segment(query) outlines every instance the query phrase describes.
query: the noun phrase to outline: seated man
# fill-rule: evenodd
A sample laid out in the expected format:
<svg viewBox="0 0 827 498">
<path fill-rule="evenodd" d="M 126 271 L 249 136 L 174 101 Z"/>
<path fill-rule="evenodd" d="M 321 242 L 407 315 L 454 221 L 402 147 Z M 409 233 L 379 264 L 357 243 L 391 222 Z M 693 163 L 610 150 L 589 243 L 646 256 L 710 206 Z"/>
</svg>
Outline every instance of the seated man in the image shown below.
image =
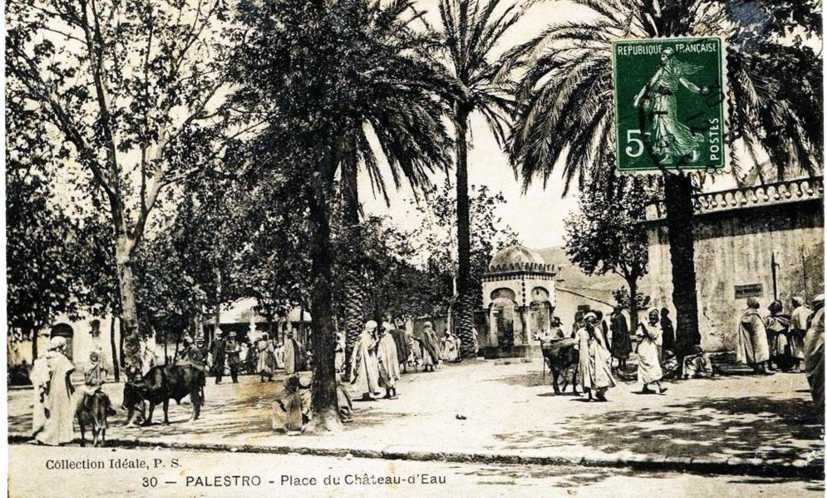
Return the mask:
<svg viewBox="0 0 827 498">
<path fill-rule="evenodd" d="M 90 363 L 86 368 L 84 372 L 84 385 L 82 388 L 82 396 L 78 397 L 86 408 L 91 404 L 91 397 L 95 395 L 103 396 L 106 400 L 106 407 L 107 415 L 111 416 L 115 414 L 107 395 L 103 392 L 102 387 L 106 380 L 107 372 L 100 361 L 100 354 L 96 351 L 91 351 L 89 359 Z"/>
<path fill-rule="evenodd" d="M 295 375 L 290 377 L 286 381 L 284 391 L 274 404 L 272 418 L 272 427 L 274 431 L 280 430 L 290 434 L 297 434 L 301 432 L 312 417 L 310 399 L 310 385 L 306 386 L 302 385 L 298 376 Z"/>
</svg>

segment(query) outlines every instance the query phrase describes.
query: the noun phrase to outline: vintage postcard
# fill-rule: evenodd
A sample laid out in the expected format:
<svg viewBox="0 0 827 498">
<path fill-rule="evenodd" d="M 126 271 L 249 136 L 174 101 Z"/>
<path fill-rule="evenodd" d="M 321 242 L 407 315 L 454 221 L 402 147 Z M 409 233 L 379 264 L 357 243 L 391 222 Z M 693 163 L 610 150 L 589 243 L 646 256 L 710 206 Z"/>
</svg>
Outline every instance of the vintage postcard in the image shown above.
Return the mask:
<svg viewBox="0 0 827 498">
<path fill-rule="evenodd" d="M 824 130 L 822 1 L 686 0 L 8 0 L 5 5 L 4 252 L 8 496 L 332 497 L 359 496 L 815 497 L 824 495 Z"/>
</svg>

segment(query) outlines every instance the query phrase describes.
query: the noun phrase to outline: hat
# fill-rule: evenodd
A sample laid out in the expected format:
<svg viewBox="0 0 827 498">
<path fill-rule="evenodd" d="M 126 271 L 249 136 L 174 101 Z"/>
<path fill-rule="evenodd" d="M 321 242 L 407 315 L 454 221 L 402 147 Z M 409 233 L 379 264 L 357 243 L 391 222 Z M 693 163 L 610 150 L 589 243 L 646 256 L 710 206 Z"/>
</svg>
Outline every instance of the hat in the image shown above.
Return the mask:
<svg viewBox="0 0 827 498">
<path fill-rule="evenodd" d="M 824 294 L 820 294 L 813 298 L 813 303 L 815 304 L 819 303 L 823 304 L 824 302 Z"/>
<path fill-rule="evenodd" d="M 583 318 L 586 320 L 597 320 L 597 315 L 593 312 L 589 311 L 591 312 L 586 313 Z"/>
<path fill-rule="evenodd" d="M 365 327 L 368 331 L 372 331 L 375 330 L 378 326 L 377 322 L 373 320 L 369 320 L 365 325 Z"/>
<path fill-rule="evenodd" d="M 423 324 L 423 328 L 433 328 L 433 324 L 429 321 L 427 321 Z"/>
<path fill-rule="evenodd" d="M 67 343 L 65 337 L 55 336 L 50 339 L 49 346 L 48 350 L 54 350 L 61 349 L 65 347 Z"/>
<path fill-rule="evenodd" d="M 218 336 L 222 335 L 223 333 L 222 329 L 220 327 L 216 327 L 215 331 L 215 335 Z"/>
</svg>

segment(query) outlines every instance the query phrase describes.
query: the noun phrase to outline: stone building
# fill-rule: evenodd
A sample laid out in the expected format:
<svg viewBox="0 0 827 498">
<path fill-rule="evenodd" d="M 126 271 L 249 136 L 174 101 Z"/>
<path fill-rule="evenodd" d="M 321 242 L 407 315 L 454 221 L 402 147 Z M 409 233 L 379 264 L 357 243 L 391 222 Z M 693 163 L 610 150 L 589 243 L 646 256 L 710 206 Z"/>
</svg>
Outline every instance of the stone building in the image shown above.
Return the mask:
<svg viewBox="0 0 827 498">
<path fill-rule="evenodd" d="M 555 278 L 558 268 L 545 262 L 542 256 L 537 252 L 519 245 L 504 248 L 492 258 L 482 283 L 483 307 L 487 317 L 487 331 L 483 332 L 486 336 L 484 353 L 486 357 L 511 356 L 528 356 L 531 346 L 536 346 L 534 336 L 549 327 L 550 312 L 556 305 L 555 290 Z"/>
<path fill-rule="evenodd" d="M 789 314 L 790 298 L 800 294 L 808 300 L 823 291 L 824 246 L 823 241 L 823 185 L 821 177 L 783 181 L 759 186 L 695 195 L 695 263 L 700 328 L 703 348 L 712 351 L 734 350 L 736 325 L 749 297 L 758 297 L 764 311 L 773 299 L 781 300 Z M 675 317 L 675 309 L 671 301 L 672 287 L 671 263 L 663 202 L 647 207 L 646 224 L 649 240 L 649 272 L 642 282 L 641 291 L 650 295 L 655 306 L 668 306 Z"/>
</svg>

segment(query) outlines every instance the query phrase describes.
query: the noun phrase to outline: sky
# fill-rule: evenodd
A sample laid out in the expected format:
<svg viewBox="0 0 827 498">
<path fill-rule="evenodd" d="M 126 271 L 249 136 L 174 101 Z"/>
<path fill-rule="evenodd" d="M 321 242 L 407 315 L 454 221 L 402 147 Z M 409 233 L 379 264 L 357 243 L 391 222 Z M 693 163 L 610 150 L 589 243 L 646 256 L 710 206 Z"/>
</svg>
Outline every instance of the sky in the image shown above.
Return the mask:
<svg viewBox="0 0 827 498">
<path fill-rule="evenodd" d="M 545 190 L 540 183 L 531 186 L 523 195 L 521 181 L 516 178 L 505 155 L 499 147 L 484 121 L 479 115 L 472 115 L 470 133 L 473 141 L 469 153 L 469 183 L 473 185 L 486 185 L 493 191 L 501 191 L 507 202 L 499 214 L 503 221 L 516 231 L 522 243 L 531 249 L 562 245 L 563 220 L 569 212 L 577 208 L 576 189 L 572 188 L 566 198 L 562 198 L 563 184 L 559 175 L 551 178 Z M 549 0 L 531 7 L 526 15 L 504 36 L 499 50 L 504 51 L 535 36 L 552 23 L 584 19 L 585 10 L 566 1 Z M 387 207 L 384 200 L 373 196 L 367 175 L 360 175 L 360 198 L 367 213 L 391 216 L 393 224 L 405 229 L 414 229 L 420 222 L 411 211 L 409 202 L 413 197 L 409 189 L 404 187 L 391 198 L 391 206 Z M 438 0 L 420 0 L 416 7 L 427 12 L 426 18 L 433 27 L 439 28 Z M 433 177 L 434 184 L 440 184 L 444 178 L 444 173 Z M 503 6 L 511 5 L 510 0 L 504 0 Z"/>
</svg>

